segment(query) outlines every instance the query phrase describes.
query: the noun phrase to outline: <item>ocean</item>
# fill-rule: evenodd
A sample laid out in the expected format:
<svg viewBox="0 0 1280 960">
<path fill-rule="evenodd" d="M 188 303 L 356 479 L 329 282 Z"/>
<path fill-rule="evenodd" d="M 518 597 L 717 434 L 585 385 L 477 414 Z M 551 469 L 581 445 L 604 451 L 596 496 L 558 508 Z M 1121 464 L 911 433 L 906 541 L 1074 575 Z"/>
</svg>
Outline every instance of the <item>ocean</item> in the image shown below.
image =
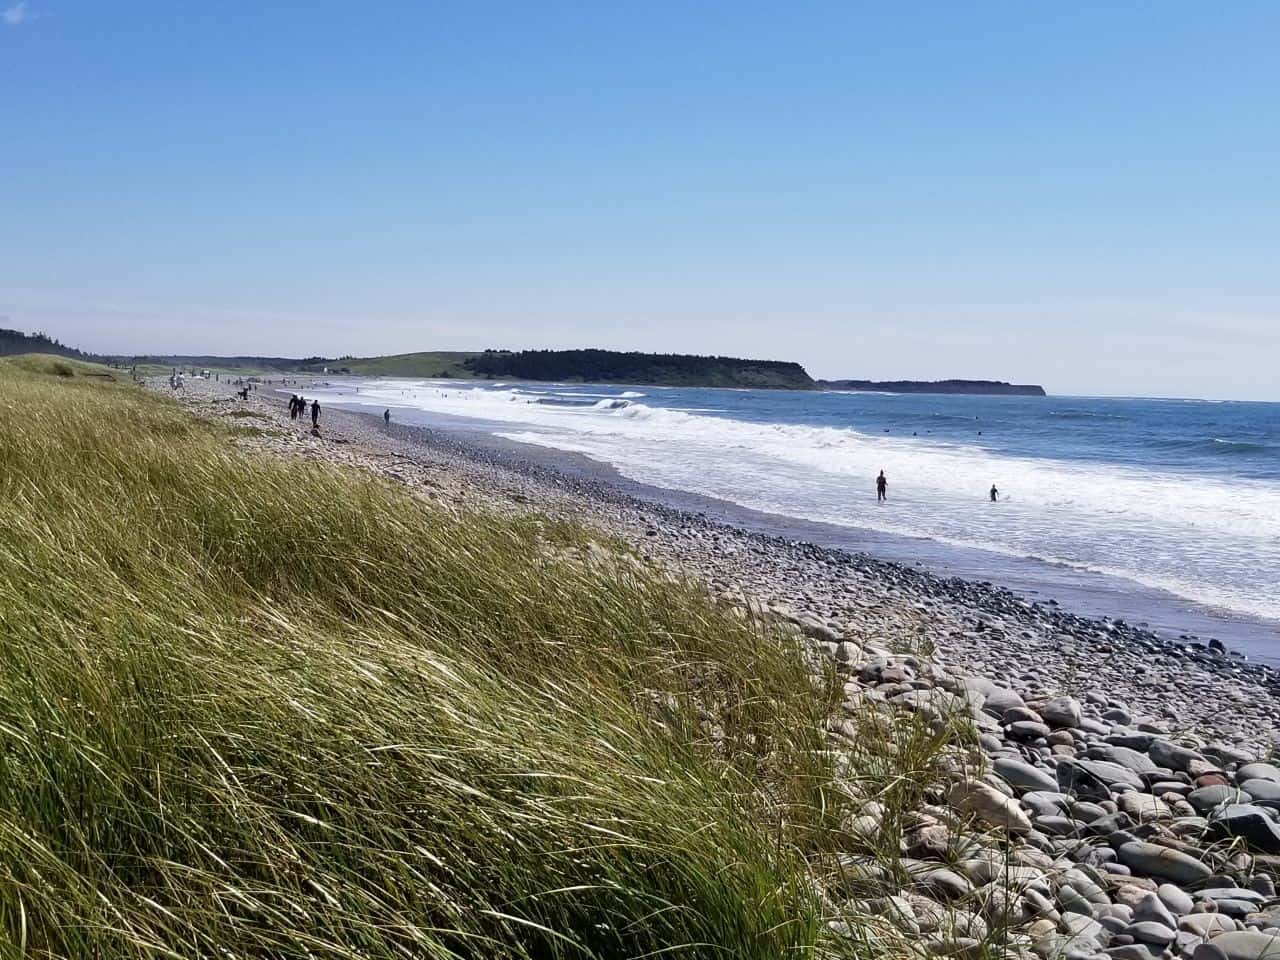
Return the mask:
<svg viewBox="0 0 1280 960">
<path fill-rule="evenodd" d="M 1006 557 L 1030 558 L 1132 581 L 1222 613 L 1280 622 L 1280 404 L 1132 398 L 951 396 L 441 381 L 388 379 L 337 381 L 313 393 L 344 406 L 392 410 L 393 418 L 415 422 L 432 415 L 459 418 L 507 439 L 583 454 L 643 484 L 709 496 L 756 511 L 819 523 L 929 540 Z M 888 502 L 876 501 L 875 476 L 882 469 L 888 478 Z M 998 503 L 988 499 L 993 484 L 1001 491 Z"/>
</svg>

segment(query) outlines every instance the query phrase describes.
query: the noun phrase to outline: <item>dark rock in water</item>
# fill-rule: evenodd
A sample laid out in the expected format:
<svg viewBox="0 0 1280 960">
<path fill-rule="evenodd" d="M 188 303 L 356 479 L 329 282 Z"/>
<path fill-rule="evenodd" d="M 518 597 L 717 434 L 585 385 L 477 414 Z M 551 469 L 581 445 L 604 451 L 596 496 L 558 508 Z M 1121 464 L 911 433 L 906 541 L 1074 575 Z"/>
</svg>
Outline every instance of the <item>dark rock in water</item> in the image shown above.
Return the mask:
<svg viewBox="0 0 1280 960">
<path fill-rule="evenodd" d="M 1218 836 L 1239 837 L 1244 839 L 1253 847 L 1265 853 L 1280 853 L 1280 825 L 1275 822 L 1264 808 L 1250 804 L 1230 804 L 1213 812 L 1210 817 L 1210 830 Z"/>
</svg>

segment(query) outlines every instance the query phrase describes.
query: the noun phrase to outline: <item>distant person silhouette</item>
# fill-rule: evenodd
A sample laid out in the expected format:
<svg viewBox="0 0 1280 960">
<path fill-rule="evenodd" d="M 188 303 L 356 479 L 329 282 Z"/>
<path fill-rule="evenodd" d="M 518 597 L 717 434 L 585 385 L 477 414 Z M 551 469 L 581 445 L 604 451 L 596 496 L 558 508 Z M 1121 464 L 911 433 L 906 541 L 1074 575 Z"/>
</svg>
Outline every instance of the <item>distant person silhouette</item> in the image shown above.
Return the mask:
<svg viewBox="0 0 1280 960">
<path fill-rule="evenodd" d="M 391 417 L 389 409 L 384 411 L 384 423 L 389 425 Z"/>
<path fill-rule="evenodd" d="M 887 500 L 887 479 L 882 469 L 876 479 L 877 502 L 881 502 Z"/>
<path fill-rule="evenodd" d="M 311 406 L 311 416 L 313 427 L 314 429 L 317 425 L 320 414 L 320 405 L 318 400 L 313 400 Z"/>
<path fill-rule="evenodd" d="M 990 490 L 990 498 L 991 502 L 997 502 L 999 492 L 995 484 L 993 484 Z"/>
</svg>

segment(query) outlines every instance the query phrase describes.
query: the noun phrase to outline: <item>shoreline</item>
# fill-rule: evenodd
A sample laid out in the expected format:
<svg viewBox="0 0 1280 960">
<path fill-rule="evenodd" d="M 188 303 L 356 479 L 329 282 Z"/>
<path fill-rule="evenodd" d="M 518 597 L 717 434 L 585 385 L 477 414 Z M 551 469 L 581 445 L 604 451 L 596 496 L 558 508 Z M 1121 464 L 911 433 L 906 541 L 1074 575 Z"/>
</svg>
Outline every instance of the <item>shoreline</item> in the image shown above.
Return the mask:
<svg viewBox="0 0 1280 960">
<path fill-rule="evenodd" d="M 1028 599 L 1000 586 L 934 574 L 911 563 L 883 559 L 725 523 L 701 511 L 652 502 L 630 491 L 643 485 L 605 476 L 607 469 L 592 461 L 584 477 L 562 468 L 573 455 L 475 433 L 392 422 L 388 428 L 375 413 L 324 406 L 319 440 L 286 416 L 284 398 L 271 385 L 250 393 L 249 408 L 263 412 L 292 435 L 279 447 L 300 448 L 305 455 L 371 469 L 461 506 L 540 512 L 581 521 L 634 545 L 645 558 L 701 580 L 715 593 L 784 613 L 833 638 L 858 633 L 891 648 L 927 639 L 936 662 L 1005 683 L 1029 696 L 1094 693 L 1116 699 L 1172 727 L 1265 749 L 1280 748 L 1280 671 L 1220 649 L 1162 638 L 1139 626 L 1081 616 L 1057 601 Z M 197 381 L 187 388 L 204 400 L 229 399 L 230 386 Z"/>
<path fill-rule="evenodd" d="M 1099 622 L 1128 625 L 1165 641 L 1207 647 L 1213 640 L 1249 661 L 1280 670 L 1280 623 L 1215 607 L 1117 575 L 1036 557 L 997 553 L 981 548 L 851 526 L 843 526 L 762 511 L 720 498 L 630 479 L 613 466 L 576 452 L 509 439 L 478 425 L 475 420 L 423 413 L 421 423 L 399 421 L 396 426 L 416 427 L 437 438 L 455 438 L 459 451 L 534 477 L 563 477 L 583 484 L 584 496 L 624 498 L 705 518 L 743 532 L 786 541 L 801 541 L 841 555 L 849 554 L 926 572 L 939 580 L 963 579 L 973 585 L 992 587 Z M 380 419 L 363 406 L 332 404 L 327 408 Z"/>
<path fill-rule="evenodd" d="M 1172 643 L 1125 624 L 1092 620 L 990 585 L 940 578 L 917 568 L 730 526 L 705 515 L 635 498 L 599 476 L 575 477 L 516 446 L 481 444 L 474 435 L 383 421 L 378 415 L 323 407 L 319 431 L 284 416 L 284 397 L 263 389 L 238 402 L 214 384 L 201 384 L 177 399 L 195 417 L 234 429 L 228 443 L 289 468 L 307 460 L 382 476 L 437 507 L 436 522 L 453 512 L 477 526 L 462 550 L 504 520 L 572 522 L 588 532 L 584 552 L 622 576 L 605 589 L 622 589 L 630 575 L 678 577 L 736 616 L 767 623 L 808 676 L 772 706 L 777 718 L 796 705 L 819 705 L 817 749 L 830 760 L 842 800 L 830 850 L 806 858 L 807 876 L 820 892 L 826 936 L 854 941 L 886 922 L 914 946 L 902 955 L 1100 960 L 1247 960 L 1280 955 L 1280 767 L 1272 762 L 1280 746 L 1280 673 L 1217 650 Z M 905 781 L 920 789 L 905 805 L 896 787 Z"/>
</svg>

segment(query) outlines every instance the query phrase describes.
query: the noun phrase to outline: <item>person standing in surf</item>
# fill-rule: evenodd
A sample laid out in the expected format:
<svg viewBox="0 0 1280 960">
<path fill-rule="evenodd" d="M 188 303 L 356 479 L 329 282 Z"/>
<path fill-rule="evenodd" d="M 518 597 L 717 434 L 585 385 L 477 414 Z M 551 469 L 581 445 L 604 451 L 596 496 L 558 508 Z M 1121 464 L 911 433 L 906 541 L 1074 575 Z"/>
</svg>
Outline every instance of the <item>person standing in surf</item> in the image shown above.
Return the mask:
<svg viewBox="0 0 1280 960">
<path fill-rule="evenodd" d="M 391 417 L 389 409 L 384 411 L 384 424 L 389 425 Z"/>
<path fill-rule="evenodd" d="M 887 500 L 887 479 L 883 470 L 881 470 L 876 480 L 877 502 L 883 502 Z"/>
<path fill-rule="evenodd" d="M 998 490 L 995 484 L 993 484 L 990 490 L 990 498 L 991 502 L 997 502 L 998 498 Z"/>
</svg>

